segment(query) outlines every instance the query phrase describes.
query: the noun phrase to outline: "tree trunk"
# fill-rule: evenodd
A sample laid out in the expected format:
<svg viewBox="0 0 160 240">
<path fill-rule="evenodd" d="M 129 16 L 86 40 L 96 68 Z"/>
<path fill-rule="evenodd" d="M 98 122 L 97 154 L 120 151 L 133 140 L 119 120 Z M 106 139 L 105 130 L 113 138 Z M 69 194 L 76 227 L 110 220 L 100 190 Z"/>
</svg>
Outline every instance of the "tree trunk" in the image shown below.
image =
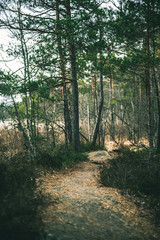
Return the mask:
<svg viewBox="0 0 160 240">
<path fill-rule="evenodd" d="M 21 132 L 22 132 L 24 139 L 24 144 L 26 148 L 27 152 L 28 150 L 30 154 L 31 153 L 32 154 L 28 156 L 32 158 L 36 157 L 34 155 L 34 154 L 32 145 L 27 134 L 26 133 L 24 128 L 21 122 L 18 111 L 16 104 L 16 103 L 13 96 L 11 94 L 11 96 L 13 103 L 15 111 L 16 116 L 18 123 L 18 127 Z"/>
<path fill-rule="evenodd" d="M 72 138 L 74 151 L 77 152 L 79 151 L 80 144 L 79 133 L 79 109 L 78 90 L 77 76 L 76 61 L 76 57 L 74 40 L 73 35 L 73 31 L 71 23 L 72 23 L 71 15 L 70 0 L 66 0 L 66 6 L 67 18 L 69 19 L 68 30 L 68 38 L 69 50 L 71 66 L 72 92 Z"/>
<path fill-rule="evenodd" d="M 156 97 L 157 102 L 158 114 L 158 127 L 157 125 L 158 129 L 157 140 L 156 146 L 158 151 L 160 152 L 160 100 L 159 89 L 159 85 L 156 77 L 155 68 L 155 43 L 154 30 L 153 32 L 152 40 L 153 42 L 153 66 L 152 70 L 153 74 L 152 75 L 153 81 L 155 85 Z"/>
<path fill-rule="evenodd" d="M 111 137 L 115 142 L 115 130 L 114 117 L 114 113 L 113 109 L 114 111 L 113 104 L 112 103 L 110 104 L 111 110 Z M 111 71 L 110 74 L 110 101 L 111 103 L 113 99 L 114 90 L 113 77 Z"/>
<path fill-rule="evenodd" d="M 35 142 L 35 138 L 33 134 L 33 124 L 32 107 L 32 97 L 30 92 L 28 97 L 27 92 L 26 90 L 25 95 L 25 113 L 27 125 L 27 131 L 30 148 L 31 154 L 35 156 L 36 156 L 36 149 Z M 17 4 L 18 16 L 18 22 L 20 29 L 20 38 L 22 54 L 23 58 L 24 68 L 24 77 L 25 83 L 30 82 L 30 77 L 29 64 L 28 51 L 23 31 L 23 23 L 21 19 L 21 3 L 19 0 Z M 31 113 L 29 118 L 29 106 L 28 99 L 30 102 L 30 107 Z"/>
<path fill-rule="evenodd" d="M 138 103 L 137 101 L 138 109 L 138 120 L 137 118 L 138 123 L 137 121 L 138 126 L 138 130 L 137 139 L 138 145 L 139 147 L 139 142 L 141 138 L 141 123 L 140 118 L 141 120 L 140 116 L 141 112 L 141 82 L 139 78 L 138 90 L 138 94 L 137 92 L 138 98 Z"/>
<path fill-rule="evenodd" d="M 90 103 L 88 102 L 87 108 L 88 122 L 88 134 L 89 142 L 91 140 L 91 136 L 90 127 Z"/>
<path fill-rule="evenodd" d="M 99 131 L 101 120 L 102 111 L 103 107 L 104 100 L 103 87 L 103 67 L 101 63 L 100 81 L 100 90 L 101 96 L 100 101 L 98 114 L 97 119 L 96 125 L 94 131 L 92 144 L 95 145 L 96 143 L 97 138 Z"/>
<path fill-rule="evenodd" d="M 56 146 L 55 135 L 54 127 L 52 123 L 51 127 L 52 131 L 52 148 L 53 150 Z"/>
<path fill-rule="evenodd" d="M 96 103 L 97 99 L 96 88 L 97 83 L 96 82 L 96 76 L 97 75 L 93 74 L 92 79 L 92 94 L 93 108 L 93 115 L 94 121 L 93 122 L 95 127 L 96 121 Z"/>
<path fill-rule="evenodd" d="M 150 74 L 150 38 L 149 33 L 150 35 L 149 20 L 149 12 L 150 10 L 149 5 L 149 1 L 147 1 L 147 25 L 146 39 L 145 44 L 146 44 L 145 48 L 146 52 L 146 58 L 145 73 L 145 77 L 146 93 L 146 97 L 148 109 L 148 128 L 149 146 L 149 165 L 152 169 L 154 165 L 153 150 L 153 127 L 152 112 L 152 108 L 151 91 Z"/>
<path fill-rule="evenodd" d="M 68 104 L 67 93 L 66 89 L 66 85 L 65 80 L 66 80 L 65 65 L 63 53 L 62 47 L 61 32 L 61 27 L 59 21 L 60 21 L 59 10 L 59 2 L 60 1 L 56 0 L 56 21 L 57 19 L 56 31 L 57 37 L 58 49 L 60 60 L 60 65 L 61 75 L 63 83 L 63 93 L 64 109 L 64 113 L 65 131 L 65 150 L 67 155 L 68 153 L 68 123 L 67 116 L 68 110 L 67 112 Z"/>
<path fill-rule="evenodd" d="M 44 108 L 45 124 L 46 136 L 47 142 L 49 142 L 49 128 L 48 127 L 49 123 L 47 117 L 46 103 L 46 102 L 45 98 L 43 104 L 45 105 L 43 106 Z"/>
</svg>

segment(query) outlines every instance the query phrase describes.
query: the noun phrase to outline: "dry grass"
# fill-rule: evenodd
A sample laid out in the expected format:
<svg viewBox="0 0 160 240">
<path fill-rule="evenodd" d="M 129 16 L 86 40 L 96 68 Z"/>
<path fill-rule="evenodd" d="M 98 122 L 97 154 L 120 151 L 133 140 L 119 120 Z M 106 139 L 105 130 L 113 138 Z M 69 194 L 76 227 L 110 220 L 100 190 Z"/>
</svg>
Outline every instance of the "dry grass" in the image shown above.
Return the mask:
<svg viewBox="0 0 160 240">
<path fill-rule="evenodd" d="M 4 160 L 7 159 L 9 160 L 10 159 L 15 156 L 15 155 L 20 154 L 24 152 L 24 143 L 22 135 L 18 130 L 13 129 L 9 129 L 5 128 L 5 129 L 0 130 L 0 159 Z"/>
</svg>

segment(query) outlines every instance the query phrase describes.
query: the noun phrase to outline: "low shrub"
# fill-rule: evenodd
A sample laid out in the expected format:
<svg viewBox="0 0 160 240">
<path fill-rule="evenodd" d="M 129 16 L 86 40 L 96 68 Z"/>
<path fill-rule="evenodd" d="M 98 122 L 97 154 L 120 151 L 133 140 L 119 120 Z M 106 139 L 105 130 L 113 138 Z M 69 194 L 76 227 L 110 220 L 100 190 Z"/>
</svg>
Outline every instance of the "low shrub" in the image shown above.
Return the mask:
<svg viewBox="0 0 160 240">
<path fill-rule="evenodd" d="M 40 231 L 39 229 L 42 224 L 41 219 L 38 214 L 38 207 L 41 202 L 42 198 L 41 194 L 37 190 L 37 181 L 36 179 L 39 174 L 36 167 L 33 163 L 29 162 L 20 156 L 14 156 L 15 159 L 9 159 L 12 161 L 6 162 L 1 162 L 0 165 L 0 227 L 0 232 L 2 240 L 13 239 L 19 240 L 22 239 L 26 240 L 31 239 L 39 239 L 40 235 Z"/>
<path fill-rule="evenodd" d="M 132 151 L 126 148 L 121 148 L 123 149 L 119 149 L 119 155 L 110 161 L 109 165 L 105 165 L 101 168 L 100 175 L 100 179 L 102 183 L 106 186 L 119 188 L 119 189 L 133 193 L 137 195 L 143 195 L 152 196 L 158 198 L 160 197 L 160 162 L 158 156 L 155 162 L 155 170 L 151 171 L 148 167 L 148 163 L 147 159 L 148 155 L 148 151 L 144 150 L 138 152 Z"/>
<path fill-rule="evenodd" d="M 72 146 L 69 146 L 69 150 L 68 154 L 66 154 L 65 147 L 64 145 L 59 145 L 52 151 L 47 151 L 49 150 L 43 151 L 39 151 L 36 160 L 37 160 L 37 164 L 42 166 L 44 168 L 59 170 L 59 169 L 67 167 L 70 167 L 75 163 L 87 160 L 88 159 L 87 155 L 81 152 L 79 153 L 75 153 L 72 148 Z"/>
<path fill-rule="evenodd" d="M 97 144 L 94 145 L 93 142 L 87 142 L 85 143 L 81 143 L 80 147 L 81 151 L 82 152 L 86 152 L 100 150 L 104 150 L 105 148 L 104 147 Z"/>
<path fill-rule="evenodd" d="M 136 196 L 139 198 L 138 202 L 145 202 L 144 207 L 151 209 L 152 213 L 154 217 L 155 223 L 160 223 L 160 155 L 158 154 L 155 155 L 155 169 L 153 170 L 149 169 L 147 160 L 148 156 L 148 150 L 143 150 L 139 152 L 135 152 L 130 150 L 126 148 L 120 148 L 118 156 L 113 159 L 111 159 L 109 165 L 103 165 L 100 170 L 100 180 L 103 185 L 110 187 L 114 187 L 120 189 L 122 193 L 127 193 L 131 196 Z"/>
<path fill-rule="evenodd" d="M 39 147 L 36 159 L 29 160 L 28 154 L 24 149 L 23 140 L 21 134 L 10 131 L 11 132 L 4 132 L 0 136 L 1 141 L 0 160 L 0 237 L 4 240 L 12 239 L 19 240 L 27 240 L 29 239 L 36 240 L 40 239 L 41 231 L 43 234 L 43 227 L 42 220 L 38 212 L 38 208 L 43 202 L 43 194 L 37 190 L 39 185 L 37 181 L 38 177 L 42 172 L 42 170 L 49 169 L 58 169 L 72 167 L 74 164 L 89 159 L 83 152 L 77 153 L 73 152 L 72 146 L 69 146 L 69 153 L 66 155 L 65 146 L 63 145 L 59 145 L 53 150 L 49 149 L 45 146 Z M 17 141 L 14 146 L 13 140 Z M 12 138 L 8 139 L 11 134 Z"/>
<path fill-rule="evenodd" d="M 64 155 L 62 159 L 63 159 L 62 163 L 62 167 L 66 168 L 71 167 L 72 167 L 74 163 L 76 163 L 88 160 L 88 156 L 86 154 L 82 153 L 78 153 L 70 152 L 69 155 Z"/>
</svg>

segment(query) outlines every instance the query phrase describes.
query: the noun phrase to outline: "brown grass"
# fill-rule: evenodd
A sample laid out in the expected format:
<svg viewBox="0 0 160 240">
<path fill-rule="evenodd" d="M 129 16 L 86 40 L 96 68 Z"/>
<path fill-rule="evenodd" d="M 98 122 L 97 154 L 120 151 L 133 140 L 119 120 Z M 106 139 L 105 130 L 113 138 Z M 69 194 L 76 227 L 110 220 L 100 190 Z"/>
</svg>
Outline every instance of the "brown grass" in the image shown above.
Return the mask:
<svg viewBox="0 0 160 240">
<path fill-rule="evenodd" d="M 18 130 L 13 129 L 9 129 L 5 128 L 0 130 L 0 158 L 1 160 L 10 159 L 15 156 L 15 155 L 19 153 L 23 153 L 24 151 L 23 143 L 24 143 L 22 135 Z"/>
</svg>

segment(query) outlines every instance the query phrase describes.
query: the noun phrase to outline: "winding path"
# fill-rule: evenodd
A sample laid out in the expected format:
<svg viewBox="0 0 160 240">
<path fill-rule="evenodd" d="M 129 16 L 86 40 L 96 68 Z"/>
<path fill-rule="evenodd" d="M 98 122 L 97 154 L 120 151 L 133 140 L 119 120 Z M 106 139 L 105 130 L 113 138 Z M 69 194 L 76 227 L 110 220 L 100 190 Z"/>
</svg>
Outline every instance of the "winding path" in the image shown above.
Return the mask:
<svg viewBox="0 0 160 240">
<path fill-rule="evenodd" d="M 116 240 L 143 239 L 141 240 L 159 239 L 156 233 L 155 228 L 151 223 L 150 219 L 145 212 L 140 212 L 134 203 L 128 200 L 124 196 L 120 195 L 116 189 L 102 187 L 98 181 L 99 169 L 99 165 L 109 159 L 109 156 L 106 151 L 97 151 L 89 153 L 89 161 L 78 164 L 73 169 L 60 172 L 55 172 L 44 177 L 43 188 L 46 194 L 50 195 L 48 203 L 41 211 L 46 229 L 44 239 L 47 240 Z"/>
</svg>

